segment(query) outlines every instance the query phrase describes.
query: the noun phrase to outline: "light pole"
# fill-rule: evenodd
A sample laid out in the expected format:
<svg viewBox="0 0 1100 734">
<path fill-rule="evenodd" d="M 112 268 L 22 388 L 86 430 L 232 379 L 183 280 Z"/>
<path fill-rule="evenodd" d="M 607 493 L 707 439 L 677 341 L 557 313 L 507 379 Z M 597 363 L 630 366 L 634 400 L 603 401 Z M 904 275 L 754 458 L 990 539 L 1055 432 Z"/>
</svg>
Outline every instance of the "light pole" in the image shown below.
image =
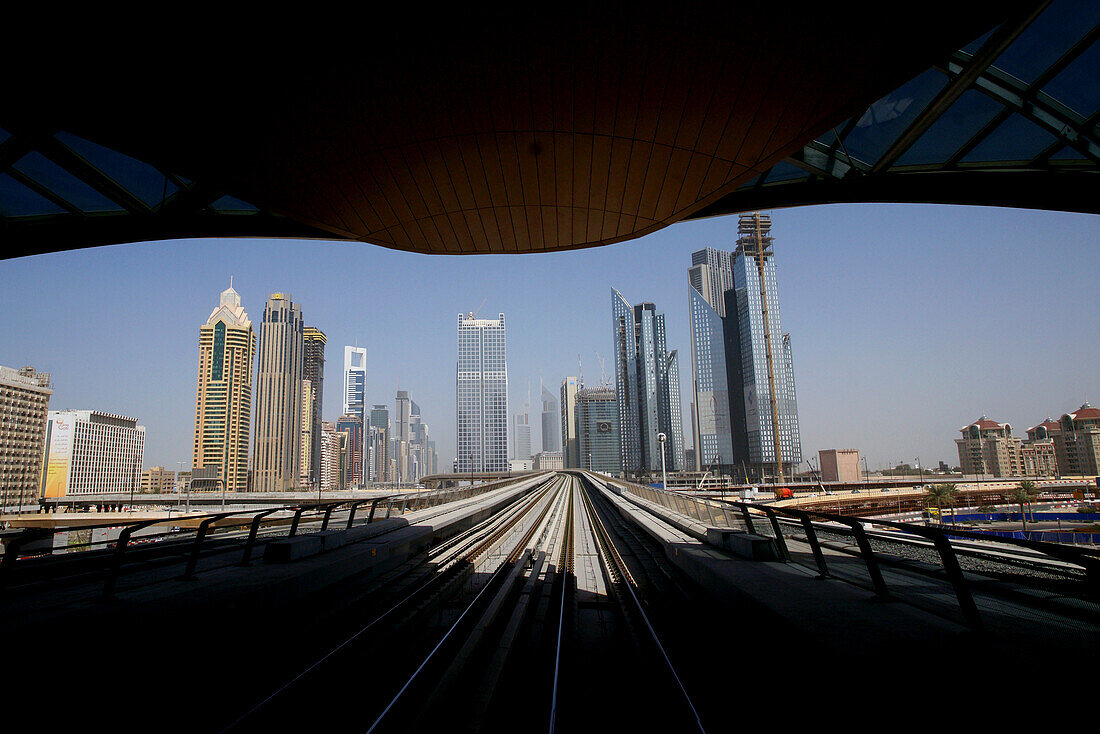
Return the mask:
<svg viewBox="0 0 1100 734">
<path fill-rule="evenodd" d="M 665 433 L 660 432 L 656 435 L 661 447 L 662 471 L 662 488 L 667 491 L 668 490 L 667 483 L 667 475 L 665 463 L 665 443 L 667 438 Z"/>
</svg>

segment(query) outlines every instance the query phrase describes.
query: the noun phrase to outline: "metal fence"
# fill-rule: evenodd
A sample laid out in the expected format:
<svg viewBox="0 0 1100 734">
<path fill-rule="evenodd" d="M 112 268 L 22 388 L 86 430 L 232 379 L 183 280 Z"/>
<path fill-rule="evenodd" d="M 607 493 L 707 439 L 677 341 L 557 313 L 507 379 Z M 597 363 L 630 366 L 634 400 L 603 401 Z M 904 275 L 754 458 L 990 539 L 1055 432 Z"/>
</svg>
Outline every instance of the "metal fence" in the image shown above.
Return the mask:
<svg viewBox="0 0 1100 734">
<path fill-rule="evenodd" d="M 726 500 L 720 501 L 589 475 L 593 479 L 597 479 L 614 491 L 627 492 L 706 526 L 739 530 L 750 533 L 770 535 L 774 540 L 781 561 L 791 561 L 780 517 L 795 521 L 805 535 L 821 578 L 829 577 L 829 570 L 817 533 L 819 529 L 854 537 L 876 595 L 887 598 L 889 592 L 876 555 L 872 548 L 865 526 L 871 524 L 887 527 L 930 541 L 938 554 L 945 574 L 952 587 L 965 621 L 972 629 L 981 630 L 983 624 L 966 578 L 959 564 L 957 553 L 951 542 L 952 537 L 990 541 L 988 534 L 947 527 L 925 526 L 875 519 L 859 518 L 831 513 Z M 1085 595 L 1091 598 L 1100 598 L 1100 551 L 1028 539 L 1007 537 L 997 538 L 998 542 L 1038 551 L 1048 557 L 1078 566 L 1085 571 Z"/>
<path fill-rule="evenodd" d="M 0 540 L 4 548 L 0 569 L 0 588 L 21 582 L 46 581 L 104 572 L 104 595 L 113 594 L 124 565 L 158 559 L 185 558 L 186 563 L 182 578 L 193 577 L 202 553 L 242 551 L 235 565 L 250 566 L 256 542 L 283 537 L 295 537 L 303 526 L 320 524 L 318 531 L 328 531 L 335 512 L 347 512 L 346 520 L 341 520 L 344 529 L 385 519 L 466 499 L 498 489 L 517 480 L 510 478 L 487 483 L 443 490 L 413 492 L 367 499 L 322 501 L 272 508 L 181 515 L 174 518 L 136 518 L 131 521 L 110 520 L 102 523 L 64 525 L 51 527 L 0 531 Z M 74 534 L 77 542 L 69 542 L 59 554 L 52 544 L 58 533 Z M 111 537 L 95 538 L 96 531 L 106 531 Z M 370 511 L 359 512 L 367 504 Z"/>
</svg>

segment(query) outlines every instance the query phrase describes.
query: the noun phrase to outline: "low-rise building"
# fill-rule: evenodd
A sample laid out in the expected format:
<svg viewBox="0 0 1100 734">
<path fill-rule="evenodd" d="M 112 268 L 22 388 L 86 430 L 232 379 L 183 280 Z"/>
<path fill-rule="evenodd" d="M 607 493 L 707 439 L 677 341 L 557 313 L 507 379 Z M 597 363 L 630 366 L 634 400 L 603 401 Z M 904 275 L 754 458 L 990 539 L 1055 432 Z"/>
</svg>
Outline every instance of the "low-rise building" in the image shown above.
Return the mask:
<svg viewBox="0 0 1100 734">
<path fill-rule="evenodd" d="M 176 472 L 169 470 L 162 466 L 155 466 L 142 472 L 140 491 L 143 493 L 172 493 L 176 485 Z"/>
<path fill-rule="evenodd" d="M 536 471 L 552 471 L 564 469 L 564 462 L 562 452 L 558 451 L 544 451 L 537 454 L 533 457 L 533 469 Z"/>
<path fill-rule="evenodd" d="M 821 481 L 830 482 L 857 483 L 861 481 L 860 456 L 858 449 L 829 449 L 827 450 L 819 450 L 819 461 Z"/>
</svg>

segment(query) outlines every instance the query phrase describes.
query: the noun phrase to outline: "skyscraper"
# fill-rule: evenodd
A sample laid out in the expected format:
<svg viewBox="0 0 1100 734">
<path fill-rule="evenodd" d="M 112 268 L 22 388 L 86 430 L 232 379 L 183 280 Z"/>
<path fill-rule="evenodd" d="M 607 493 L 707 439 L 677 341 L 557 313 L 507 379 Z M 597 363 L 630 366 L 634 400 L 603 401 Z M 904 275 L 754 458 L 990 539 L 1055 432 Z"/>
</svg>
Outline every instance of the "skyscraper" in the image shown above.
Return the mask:
<svg viewBox="0 0 1100 734">
<path fill-rule="evenodd" d="M 542 439 L 541 437 L 542 452 L 558 452 L 562 449 L 560 429 L 561 422 L 560 411 L 560 405 L 555 394 L 540 383 L 542 404 L 541 423 Z"/>
<path fill-rule="evenodd" d="M 781 481 L 795 471 L 802 460 L 790 336 L 782 333 L 770 217 L 756 212 L 739 216 L 737 247 L 732 258 L 733 288 L 724 293 L 726 316 L 723 323 L 734 462 L 744 461 L 747 469 L 760 478 L 772 476 Z"/>
<path fill-rule="evenodd" d="M 688 270 L 689 288 L 689 310 L 692 345 L 692 374 L 693 378 L 692 425 L 695 463 L 692 469 L 712 468 L 720 473 L 730 474 L 734 462 L 724 337 L 725 293 L 733 287 L 732 253 L 707 248 L 692 254 L 692 267 Z"/>
<path fill-rule="evenodd" d="M 476 319 L 473 313 L 458 314 L 458 354 L 456 374 L 457 422 L 457 471 L 462 472 L 505 471 L 509 469 L 507 432 L 507 375 L 505 318 L 502 312 L 497 319 Z"/>
<path fill-rule="evenodd" d="M 409 473 L 409 447 L 411 439 L 411 429 L 412 403 L 407 390 L 398 390 L 396 395 L 395 402 L 394 456 L 397 473 L 395 479 L 400 482 L 408 482 L 410 478 Z"/>
<path fill-rule="evenodd" d="M 580 464 L 577 443 L 575 405 L 579 382 L 577 377 L 570 376 L 563 378 L 560 390 L 561 418 L 561 435 L 563 462 L 564 468 L 580 468 Z"/>
<path fill-rule="evenodd" d="M 523 412 L 518 413 L 513 416 L 513 459 L 522 460 L 530 459 L 532 455 L 531 448 L 531 435 L 530 416 L 526 403 Z"/>
<path fill-rule="evenodd" d="M 386 404 L 374 404 L 371 409 L 369 438 L 370 444 L 368 458 L 370 465 L 370 480 L 377 482 L 391 481 L 392 477 L 389 474 L 389 449 L 390 431 L 389 410 Z"/>
<path fill-rule="evenodd" d="M 323 436 L 321 429 L 323 405 L 323 388 L 324 382 L 326 335 L 316 327 L 305 327 L 303 334 L 303 378 L 311 383 L 311 395 L 308 418 L 311 426 L 308 453 L 309 459 L 302 471 L 303 476 L 307 476 L 310 484 L 320 483 L 321 469 L 321 440 Z"/>
<path fill-rule="evenodd" d="M 618 474 L 622 472 L 618 406 L 615 388 L 603 386 L 592 388 L 582 388 L 576 392 L 576 430 L 578 450 L 580 457 L 579 466 L 583 468 L 608 474 Z"/>
<path fill-rule="evenodd" d="M 263 492 L 288 490 L 294 487 L 300 476 L 300 442 L 302 403 L 303 335 L 304 330 L 300 305 L 293 302 L 290 294 L 276 293 L 270 295 L 265 306 L 259 341 L 256 381 L 256 424 L 253 463 L 253 490 Z"/>
<path fill-rule="evenodd" d="M 366 380 L 366 349 L 355 346 L 346 345 L 344 351 L 344 372 L 343 415 L 356 415 L 359 419 L 358 445 L 354 449 L 353 455 L 357 457 L 358 474 L 347 481 L 353 484 L 364 484 L 366 479 L 364 471 L 366 450 L 364 428 L 367 424 L 365 396 Z"/>
<path fill-rule="evenodd" d="M 253 382 L 253 362 L 256 350 L 256 335 L 248 315 L 241 305 L 240 295 L 231 287 L 221 293 L 219 304 L 200 328 L 199 357 L 192 467 L 196 469 L 216 467 L 218 477 L 223 480 L 227 491 L 247 491 Z"/>
<path fill-rule="evenodd" d="M 661 470 L 661 449 L 657 434 L 666 433 L 665 466 L 670 470 L 680 470 L 683 458 L 683 437 L 677 350 L 667 351 L 664 314 L 657 312 L 653 303 L 642 303 L 632 307 L 618 291 L 612 288 L 612 300 L 616 387 L 620 416 L 621 459 L 624 473 Z"/>
<path fill-rule="evenodd" d="M 345 463 L 346 469 L 343 483 L 345 489 L 355 488 L 363 483 L 363 467 L 365 459 L 363 435 L 364 431 L 361 416 L 354 413 L 345 413 L 338 417 L 336 424 L 336 431 L 347 435 L 345 450 Z"/>
</svg>

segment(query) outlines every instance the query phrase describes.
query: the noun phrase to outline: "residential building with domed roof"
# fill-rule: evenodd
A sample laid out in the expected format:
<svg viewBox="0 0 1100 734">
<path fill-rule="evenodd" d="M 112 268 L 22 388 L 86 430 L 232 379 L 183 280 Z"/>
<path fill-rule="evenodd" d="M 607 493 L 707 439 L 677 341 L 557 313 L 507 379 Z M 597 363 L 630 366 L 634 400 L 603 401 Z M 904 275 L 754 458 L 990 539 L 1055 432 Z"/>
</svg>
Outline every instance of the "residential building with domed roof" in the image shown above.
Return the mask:
<svg viewBox="0 0 1100 734">
<path fill-rule="evenodd" d="M 1093 407 L 1087 400 L 1082 406 L 1072 413 L 1063 414 L 1058 422 L 1059 430 L 1053 436 L 1053 440 L 1059 469 L 1062 476 L 1087 476 L 1100 474 L 1100 409 Z"/>
</svg>

